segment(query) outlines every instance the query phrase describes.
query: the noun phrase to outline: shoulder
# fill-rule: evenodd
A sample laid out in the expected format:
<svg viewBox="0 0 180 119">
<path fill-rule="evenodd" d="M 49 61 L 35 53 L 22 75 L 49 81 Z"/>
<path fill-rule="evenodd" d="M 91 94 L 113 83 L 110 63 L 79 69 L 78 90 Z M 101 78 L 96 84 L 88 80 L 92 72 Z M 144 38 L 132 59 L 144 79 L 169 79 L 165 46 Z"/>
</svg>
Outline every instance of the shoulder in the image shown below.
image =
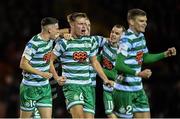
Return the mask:
<svg viewBox="0 0 180 119">
<path fill-rule="evenodd" d="M 36 34 L 35 36 L 34 36 L 30 39 L 26 45 L 28 48 L 33 48 L 38 47 L 39 43 L 37 39 L 38 39 Z"/>
<path fill-rule="evenodd" d="M 55 43 L 58 44 L 66 44 L 69 43 L 67 42 L 71 40 L 68 40 L 67 40 L 63 38 L 60 38 L 56 40 Z"/>
</svg>

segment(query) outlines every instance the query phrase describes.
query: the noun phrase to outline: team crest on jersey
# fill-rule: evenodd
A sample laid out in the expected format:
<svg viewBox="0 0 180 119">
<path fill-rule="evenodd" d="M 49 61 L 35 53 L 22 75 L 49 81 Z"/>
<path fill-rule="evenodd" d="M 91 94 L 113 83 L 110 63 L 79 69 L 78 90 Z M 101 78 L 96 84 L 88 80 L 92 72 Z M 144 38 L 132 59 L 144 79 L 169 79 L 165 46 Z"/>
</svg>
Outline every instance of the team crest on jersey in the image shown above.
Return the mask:
<svg viewBox="0 0 180 119">
<path fill-rule="evenodd" d="M 43 56 L 43 60 L 47 62 L 49 62 L 51 57 L 51 52 L 49 52 Z"/>
<path fill-rule="evenodd" d="M 78 95 L 74 95 L 74 100 L 79 100 L 79 96 Z"/>
<path fill-rule="evenodd" d="M 123 114 L 124 112 L 125 114 L 126 110 L 122 105 L 119 109 L 119 112 Z"/>
<path fill-rule="evenodd" d="M 87 57 L 87 52 L 74 52 L 73 54 L 73 58 L 74 60 L 79 62 L 82 63 L 86 61 Z"/>
<path fill-rule="evenodd" d="M 30 103 L 28 102 L 26 102 L 25 105 L 26 107 L 30 107 Z"/>
</svg>

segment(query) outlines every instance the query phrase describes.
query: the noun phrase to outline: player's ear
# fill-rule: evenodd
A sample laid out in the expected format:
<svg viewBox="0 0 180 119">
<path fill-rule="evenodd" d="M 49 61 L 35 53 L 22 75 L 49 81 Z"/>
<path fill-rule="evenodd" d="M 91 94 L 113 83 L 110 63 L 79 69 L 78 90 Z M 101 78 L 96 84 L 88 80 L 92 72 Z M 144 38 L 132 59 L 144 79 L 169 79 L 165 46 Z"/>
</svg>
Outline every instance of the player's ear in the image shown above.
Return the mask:
<svg viewBox="0 0 180 119">
<path fill-rule="evenodd" d="M 47 28 L 47 32 L 50 34 L 52 31 L 53 26 L 52 25 L 48 25 L 46 26 Z"/>
<path fill-rule="evenodd" d="M 47 30 L 49 34 L 52 32 L 51 28 L 47 28 L 49 29 Z"/>
<path fill-rule="evenodd" d="M 71 28 L 74 28 L 74 22 L 71 22 L 70 25 Z"/>
<path fill-rule="evenodd" d="M 134 25 L 134 20 L 133 19 L 129 19 L 128 22 L 130 25 Z"/>
</svg>

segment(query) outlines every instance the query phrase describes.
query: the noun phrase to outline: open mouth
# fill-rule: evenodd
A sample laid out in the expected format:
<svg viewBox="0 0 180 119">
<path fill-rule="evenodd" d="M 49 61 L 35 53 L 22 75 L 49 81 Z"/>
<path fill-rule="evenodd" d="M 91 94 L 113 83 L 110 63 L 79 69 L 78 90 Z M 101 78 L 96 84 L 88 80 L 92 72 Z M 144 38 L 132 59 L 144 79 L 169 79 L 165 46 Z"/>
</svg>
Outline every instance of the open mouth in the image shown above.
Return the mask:
<svg viewBox="0 0 180 119">
<path fill-rule="evenodd" d="M 86 31 L 87 30 L 83 29 L 82 28 L 81 33 L 85 33 Z"/>
<path fill-rule="evenodd" d="M 112 36 L 110 37 L 110 41 L 112 41 L 116 40 L 116 37 Z"/>
</svg>

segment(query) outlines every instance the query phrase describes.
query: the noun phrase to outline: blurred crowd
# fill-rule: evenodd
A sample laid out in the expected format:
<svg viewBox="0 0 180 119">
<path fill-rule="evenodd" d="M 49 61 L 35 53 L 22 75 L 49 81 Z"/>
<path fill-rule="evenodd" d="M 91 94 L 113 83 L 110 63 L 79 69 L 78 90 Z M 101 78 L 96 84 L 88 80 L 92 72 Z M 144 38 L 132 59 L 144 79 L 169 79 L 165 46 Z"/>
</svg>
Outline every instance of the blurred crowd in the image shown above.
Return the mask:
<svg viewBox="0 0 180 119">
<path fill-rule="evenodd" d="M 175 46 L 177 50 L 177 56 L 167 59 L 165 59 L 152 65 L 148 65 L 144 66 L 152 69 L 153 75 L 149 80 L 144 80 L 144 86 L 149 98 L 151 109 L 151 113 L 152 117 L 160 118 L 167 117 L 180 117 L 180 57 L 179 53 L 180 43 L 180 32 L 179 28 L 180 24 L 180 2 L 179 0 L 162 0 L 164 1 L 156 0 L 117 0 L 35 0 L 10 0 L 6 1 L 0 1 L 0 77 L 0 117 L 19 117 L 19 86 L 22 79 L 21 70 L 19 66 L 20 59 L 26 43 L 28 42 L 33 35 L 40 32 L 40 22 L 43 17 L 50 16 L 58 18 L 61 28 L 69 27 L 65 17 L 72 12 L 84 12 L 88 14 L 92 24 L 92 35 L 102 35 L 108 37 L 112 26 L 115 24 L 122 24 L 128 29 L 126 15 L 128 10 L 132 8 L 139 8 L 144 10 L 147 12 L 148 24 L 145 35 L 147 40 L 147 45 L 149 49 L 150 53 L 156 53 L 164 51 L 169 47 Z M 54 117 L 69 117 L 69 115 L 65 108 L 64 98 L 62 94 L 61 87 L 58 87 L 59 96 L 54 102 Z M 98 82 L 97 89 L 98 97 L 96 104 L 97 104 L 96 117 L 105 117 L 102 100 L 100 95 L 102 95 L 102 89 L 101 82 Z"/>
</svg>

